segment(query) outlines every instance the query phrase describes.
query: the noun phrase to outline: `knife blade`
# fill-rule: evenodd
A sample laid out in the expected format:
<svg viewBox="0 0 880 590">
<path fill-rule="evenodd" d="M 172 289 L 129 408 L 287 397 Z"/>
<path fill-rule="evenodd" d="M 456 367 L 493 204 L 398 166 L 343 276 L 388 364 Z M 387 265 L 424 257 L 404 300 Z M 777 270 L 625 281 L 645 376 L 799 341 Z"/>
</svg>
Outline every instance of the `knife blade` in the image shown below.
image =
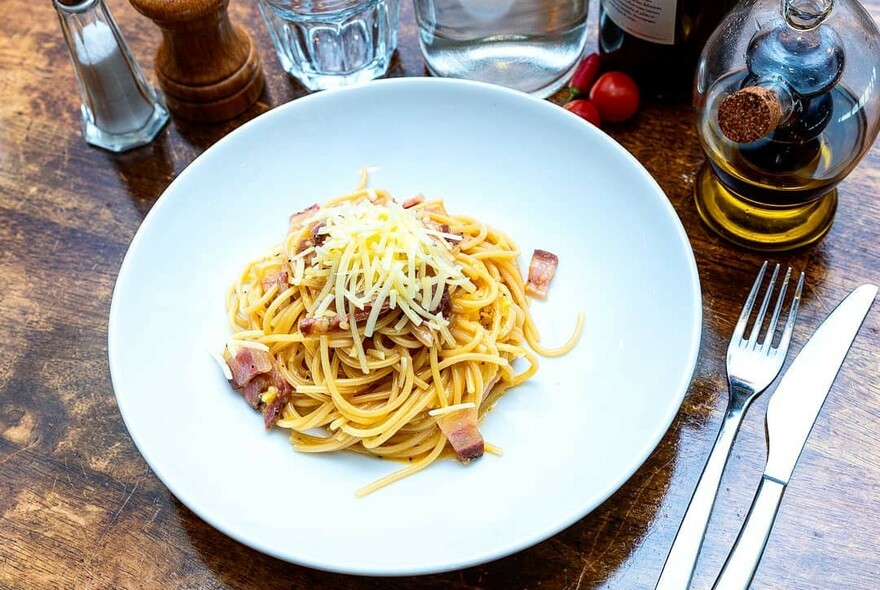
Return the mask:
<svg viewBox="0 0 880 590">
<path fill-rule="evenodd" d="M 856 288 L 839 304 L 819 327 L 791 364 L 769 401 L 766 417 L 768 444 L 768 456 L 763 476 L 744 524 L 712 590 L 746 590 L 750 584 L 764 550 L 784 491 L 829 391 L 860 328 L 878 292 L 878 286 L 867 284 Z"/>
</svg>

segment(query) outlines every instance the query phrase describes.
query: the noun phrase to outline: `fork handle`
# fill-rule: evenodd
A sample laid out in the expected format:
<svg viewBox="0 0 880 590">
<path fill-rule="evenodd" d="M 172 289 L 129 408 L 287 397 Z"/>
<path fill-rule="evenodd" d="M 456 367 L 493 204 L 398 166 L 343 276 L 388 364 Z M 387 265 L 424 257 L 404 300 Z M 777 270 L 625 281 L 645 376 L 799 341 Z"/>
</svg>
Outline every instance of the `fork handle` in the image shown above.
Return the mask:
<svg viewBox="0 0 880 590">
<path fill-rule="evenodd" d="M 785 483 L 763 476 L 745 522 L 712 590 L 748 590 L 769 537 L 785 488 Z"/>
<path fill-rule="evenodd" d="M 684 590 L 689 587 L 695 566 L 722 477 L 734 439 L 741 423 L 745 408 L 737 407 L 728 409 L 716 440 L 689 504 L 657 583 L 655 590 Z"/>
</svg>

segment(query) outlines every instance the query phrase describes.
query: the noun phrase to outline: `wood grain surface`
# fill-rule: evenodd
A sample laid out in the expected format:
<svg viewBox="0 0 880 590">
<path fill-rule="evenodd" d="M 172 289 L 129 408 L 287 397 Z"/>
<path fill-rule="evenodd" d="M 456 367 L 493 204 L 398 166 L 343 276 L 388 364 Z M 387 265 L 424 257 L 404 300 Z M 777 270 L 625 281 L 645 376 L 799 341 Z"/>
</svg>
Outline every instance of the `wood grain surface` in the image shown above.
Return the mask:
<svg viewBox="0 0 880 590">
<path fill-rule="evenodd" d="M 693 207 L 691 188 L 703 160 L 689 104 L 646 105 L 634 121 L 606 130 L 641 161 L 665 190 L 686 228 L 696 256 L 704 301 L 704 327 L 698 367 L 680 412 L 656 450 L 628 482 L 595 511 L 556 536 L 509 557 L 477 567 L 441 575 L 382 579 L 330 574 L 279 561 L 239 544 L 193 515 L 152 473 L 131 441 L 116 405 L 108 368 L 107 319 L 115 279 L 131 238 L 162 191 L 193 159 L 236 126 L 306 92 L 281 71 L 254 0 L 232 2 L 229 14 L 249 32 L 261 56 L 267 87 L 257 103 L 240 117 L 210 126 L 174 120 L 150 146 L 117 156 L 86 145 L 80 133 L 78 90 L 54 10 L 49 1 L 3 0 L 0 4 L 0 454 L 0 589 L 76 588 L 299 589 L 644 589 L 652 589 L 719 427 L 727 397 L 723 356 L 740 306 L 763 256 L 730 246 L 706 230 Z M 875 305 L 840 372 L 796 469 L 753 585 L 753 589 L 876 589 L 880 585 L 880 312 Z M 814 247 L 773 257 L 807 273 L 809 278 L 792 352 L 796 352 L 836 302 L 859 283 L 880 281 L 880 152 L 875 148 L 840 188 L 841 205 L 831 232 Z M 764 412 L 769 396 L 764 395 L 750 409 L 733 450 L 693 587 L 710 587 L 745 516 L 765 460 Z M 136 57 L 154 83 L 153 61 L 162 33 L 123 0 L 107 1 Z M 410 2 L 403 0 L 399 50 L 389 76 L 424 75 Z M 597 6 L 593 2 L 590 27 L 595 32 Z M 865 4 L 878 17 L 880 1 Z"/>
</svg>

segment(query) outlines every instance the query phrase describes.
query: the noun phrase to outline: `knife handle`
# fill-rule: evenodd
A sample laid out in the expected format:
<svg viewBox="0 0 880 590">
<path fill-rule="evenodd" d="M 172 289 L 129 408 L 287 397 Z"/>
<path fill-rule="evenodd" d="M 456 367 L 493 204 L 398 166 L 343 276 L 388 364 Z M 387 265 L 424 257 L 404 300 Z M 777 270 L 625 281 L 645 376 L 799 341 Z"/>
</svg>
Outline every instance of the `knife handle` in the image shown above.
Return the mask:
<svg viewBox="0 0 880 590">
<path fill-rule="evenodd" d="M 712 590 L 748 590 L 769 537 L 785 488 L 785 484 L 765 476 L 761 481 L 744 524 Z"/>
</svg>

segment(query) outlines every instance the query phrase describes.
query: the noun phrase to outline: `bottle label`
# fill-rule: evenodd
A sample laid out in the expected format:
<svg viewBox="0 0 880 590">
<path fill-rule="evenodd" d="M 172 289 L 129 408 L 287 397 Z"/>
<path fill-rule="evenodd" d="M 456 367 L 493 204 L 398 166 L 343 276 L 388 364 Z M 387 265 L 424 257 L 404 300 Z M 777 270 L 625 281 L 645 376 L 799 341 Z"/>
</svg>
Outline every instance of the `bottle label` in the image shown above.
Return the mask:
<svg viewBox="0 0 880 590">
<path fill-rule="evenodd" d="M 676 0 L 602 0 L 602 5 L 608 17 L 619 27 L 627 33 L 644 40 L 660 44 L 670 45 L 674 44 L 675 38 Z"/>
</svg>

